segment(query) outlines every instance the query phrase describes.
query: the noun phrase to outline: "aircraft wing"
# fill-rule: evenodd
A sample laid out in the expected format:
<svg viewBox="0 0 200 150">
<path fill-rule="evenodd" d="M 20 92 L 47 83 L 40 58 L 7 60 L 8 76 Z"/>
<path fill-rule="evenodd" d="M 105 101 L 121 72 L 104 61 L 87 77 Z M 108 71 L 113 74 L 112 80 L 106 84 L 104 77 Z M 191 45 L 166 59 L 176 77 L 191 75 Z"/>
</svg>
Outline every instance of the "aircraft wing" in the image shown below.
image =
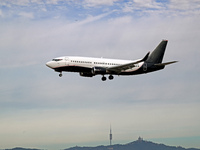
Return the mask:
<svg viewBox="0 0 200 150">
<path fill-rule="evenodd" d="M 148 52 L 143 59 L 137 60 L 137 61 L 125 64 L 112 67 L 108 67 L 107 70 L 108 71 L 112 72 L 119 73 L 125 70 L 133 68 L 135 65 L 136 64 L 137 64 L 146 60 L 147 60 L 148 56 L 149 56 L 150 52 Z"/>
</svg>

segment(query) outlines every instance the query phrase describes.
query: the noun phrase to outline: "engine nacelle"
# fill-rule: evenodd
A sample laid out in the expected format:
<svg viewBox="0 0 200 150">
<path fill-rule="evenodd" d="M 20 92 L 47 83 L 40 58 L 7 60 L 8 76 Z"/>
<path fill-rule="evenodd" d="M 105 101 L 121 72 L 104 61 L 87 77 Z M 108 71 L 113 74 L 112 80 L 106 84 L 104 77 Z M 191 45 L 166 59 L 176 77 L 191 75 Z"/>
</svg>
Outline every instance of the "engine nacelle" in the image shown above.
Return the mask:
<svg viewBox="0 0 200 150">
<path fill-rule="evenodd" d="M 86 72 L 80 72 L 80 76 L 87 77 L 93 77 L 94 75 L 94 74 Z"/>
<path fill-rule="evenodd" d="M 92 73 L 92 74 L 96 75 L 97 74 L 106 74 L 106 68 L 100 67 L 93 67 L 91 71 Z"/>
</svg>

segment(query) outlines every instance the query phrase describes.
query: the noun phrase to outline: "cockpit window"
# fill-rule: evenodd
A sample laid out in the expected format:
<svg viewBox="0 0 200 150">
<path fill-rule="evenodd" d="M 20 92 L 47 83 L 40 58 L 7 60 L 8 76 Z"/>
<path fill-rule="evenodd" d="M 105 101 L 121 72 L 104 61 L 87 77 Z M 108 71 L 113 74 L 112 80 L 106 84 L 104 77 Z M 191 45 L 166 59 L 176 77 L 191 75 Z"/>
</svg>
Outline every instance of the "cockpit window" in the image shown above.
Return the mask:
<svg viewBox="0 0 200 150">
<path fill-rule="evenodd" d="M 64 59 L 62 59 L 54 59 L 51 61 L 60 61 Z"/>
</svg>

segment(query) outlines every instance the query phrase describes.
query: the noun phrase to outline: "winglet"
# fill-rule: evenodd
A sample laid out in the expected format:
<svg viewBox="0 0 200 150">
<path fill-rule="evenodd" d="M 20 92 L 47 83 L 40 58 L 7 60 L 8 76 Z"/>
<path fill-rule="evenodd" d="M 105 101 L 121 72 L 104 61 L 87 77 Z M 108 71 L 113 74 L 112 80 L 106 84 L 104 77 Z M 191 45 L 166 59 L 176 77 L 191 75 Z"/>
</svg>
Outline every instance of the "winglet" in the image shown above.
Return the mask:
<svg viewBox="0 0 200 150">
<path fill-rule="evenodd" d="M 107 71 L 114 72 L 119 74 L 120 72 L 124 70 L 129 69 L 135 66 L 135 64 L 138 64 L 139 63 L 147 60 L 150 53 L 151 52 L 148 52 L 143 59 L 139 59 L 138 61 L 133 62 L 121 65 L 114 66 L 107 68 Z"/>
<path fill-rule="evenodd" d="M 141 61 L 142 63 L 142 61 L 146 61 L 147 60 L 150 53 L 149 51 Z"/>
</svg>

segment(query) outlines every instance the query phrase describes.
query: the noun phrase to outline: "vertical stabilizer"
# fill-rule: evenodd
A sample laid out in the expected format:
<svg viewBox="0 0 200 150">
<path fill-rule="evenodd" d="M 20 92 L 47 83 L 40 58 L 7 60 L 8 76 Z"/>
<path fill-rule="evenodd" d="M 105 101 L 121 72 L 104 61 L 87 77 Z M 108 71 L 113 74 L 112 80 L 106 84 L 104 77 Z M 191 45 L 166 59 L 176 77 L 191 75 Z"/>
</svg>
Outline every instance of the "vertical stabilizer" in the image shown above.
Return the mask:
<svg viewBox="0 0 200 150">
<path fill-rule="evenodd" d="M 162 40 L 164 41 L 161 41 L 159 45 L 155 48 L 155 50 L 151 53 L 146 61 L 146 62 L 153 63 L 161 63 L 162 62 L 165 51 L 167 44 L 168 41 L 166 40 Z"/>
</svg>

